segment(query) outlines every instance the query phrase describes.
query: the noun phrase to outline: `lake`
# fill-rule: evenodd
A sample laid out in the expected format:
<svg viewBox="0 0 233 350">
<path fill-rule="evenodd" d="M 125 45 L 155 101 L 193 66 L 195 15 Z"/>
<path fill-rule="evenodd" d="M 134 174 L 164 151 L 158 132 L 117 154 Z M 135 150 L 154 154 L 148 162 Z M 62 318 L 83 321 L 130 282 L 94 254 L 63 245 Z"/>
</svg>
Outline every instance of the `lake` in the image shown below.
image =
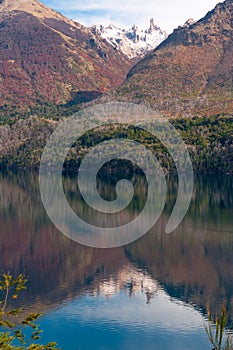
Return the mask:
<svg viewBox="0 0 233 350">
<path fill-rule="evenodd" d="M 130 350 L 135 349 L 203 350 L 211 349 L 203 324 L 207 309 L 217 313 L 225 303 L 229 315 L 228 324 L 229 331 L 233 329 L 233 178 L 229 176 L 213 177 L 196 176 L 192 202 L 185 218 L 179 227 L 171 234 L 165 234 L 164 230 L 174 203 L 177 190 L 177 183 L 173 177 L 169 177 L 167 201 L 164 211 L 156 225 L 139 240 L 119 248 L 100 249 L 83 246 L 71 240 L 58 231 L 51 222 L 44 209 L 41 201 L 37 175 L 33 173 L 26 173 L 1 172 L 0 177 L 0 270 L 10 271 L 15 275 L 24 271 L 29 277 L 26 291 L 22 293 L 18 300 L 24 308 L 24 312 L 43 312 L 39 322 L 43 331 L 41 342 L 56 341 L 63 350 L 94 349 Z M 137 216 L 145 203 L 146 189 L 142 175 L 132 175 L 138 191 L 133 201 L 117 219 L 123 223 Z M 92 217 L 77 190 L 76 176 L 64 176 L 63 183 L 66 195 L 74 211 L 85 216 Z M 99 177 L 98 190 L 105 199 L 112 199 L 115 195 L 115 187 L 110 178 Z M 93 222 L 99 223 L 103 218 L 94 212 Z"/>
</svg>

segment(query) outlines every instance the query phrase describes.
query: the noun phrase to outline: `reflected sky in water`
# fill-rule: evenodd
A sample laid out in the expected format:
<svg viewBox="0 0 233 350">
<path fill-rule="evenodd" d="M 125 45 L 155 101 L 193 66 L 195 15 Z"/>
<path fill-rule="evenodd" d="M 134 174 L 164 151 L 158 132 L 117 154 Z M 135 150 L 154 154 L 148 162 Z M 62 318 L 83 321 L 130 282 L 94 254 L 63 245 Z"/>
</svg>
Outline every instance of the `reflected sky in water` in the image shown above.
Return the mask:
<svg viewBox="0 0 233 350">
<path fill-rule="evenodd" d="M 104 280 L 91 292 L 66 302 L 56 310 L 48 313 L 41 321 L 42 328 L 49 329 L 49 336 L 44 339 L 48 341 L 53 334 L 59 337 L 59 342 L 64 349 L 90 349 L 94 348 L 103 349 L 139 349 L 144 346 L 148 349 L 180 349 L 184 348 L 197 349 L 204 349 L 209 346 L 203 326 L 203 319 L 200 313 L 191 306 L 167 295 L 157 282 L 147 274 L 129 265 L 123 268 L 116 276 L 111 276 L 109 280 Z M 58 331 L 62 323 L 64 326 L 61 333 Z"/>
</svg>

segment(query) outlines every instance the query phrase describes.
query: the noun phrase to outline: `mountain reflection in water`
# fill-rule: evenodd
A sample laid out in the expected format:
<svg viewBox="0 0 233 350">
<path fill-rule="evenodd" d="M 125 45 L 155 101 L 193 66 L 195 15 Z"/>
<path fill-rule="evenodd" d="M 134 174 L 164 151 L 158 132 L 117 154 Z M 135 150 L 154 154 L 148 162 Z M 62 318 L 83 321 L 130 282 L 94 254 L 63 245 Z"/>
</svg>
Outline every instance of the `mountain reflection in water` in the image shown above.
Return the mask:
<svg viewBox="0 0 233 350">
<path fill-rule="evenodd" d="M 216 178 L 200 177 L 196 179 L 192 203 L 185 219 L 175 232 L 170 235 L 163 233 L 175 200 L 177 183 L 170 180 L 166 207 L 164 212 L 156 226 L 139 240 L 126 246 L 113 249 L 98 249 L 82 246 L 72 241 L 56 230 L 48 218 L 41 202 L 37 174 L 26 174 L 0 173 L 0 266 L 2 270 L 8 270 L 15 274 L 25 271 L 29 277 L 28 289 L 19 297 L 27 312 L 32 310 L 45 313 L 42 320 L 43 327 L 49 327 L 50 336 L 59 333 L 58 340 L 67 344 L 69 350 L 78 349 L 69 344 L 74 330 L 72 326 L 81 328 L 85 338 L 92 331 L 98 349 L 105 349 L 102 336 L 106 338 L 106 344 L 112 339 L 115 345 L 111 349 L 130 349 L 129 344 L 124 346 L 114 332 L 120 332 L 125 340 L 128 336 L 126 330 L 131 325 L 135 331 L 141 328 L 149 335 L 144 340 L 147 344 L 145 348 L 150 349 L 156 337 L 165 339 L 164 348 L 173 349 L 185 349 L 188 334 L 192 332 L 193 345 L 189 349 L 206 348 L 208 342 L 201 348 L 198 340 L 206 341 L 200 312 L 205 315 L 207 304 L 212 311 L 218 311 L 222 304 L 226 304 L 229 315 L 228 327 L 233 329 L 233 219 L 232 215 L 233 203 L 233 178 L 225 176 Z M 142 208 L 145 202 L 146 191 L 143 179 L 138 174 L 134 180 L 138 187 L 134 202 L 117 220 L 124 222 L 135 217 Z M 74 210 L 78 212 L 86 213 L 76 186 L 76 178 L 64 177 L 64 186 L 66 194 Z M 114 188 L 109 180 L 98 183 L 99 192 L 106 198 L 114 195 Z M 141 336 L 136 331 L 133 336 L 132 348 L 139 348 Z M 171 347 L 171 342 L 175 342 L 175 330 L 183 336 L 181 343 Z M 77 335 L 81 349 L 89 349 L 84 340 Z M 64 319 L 69 323 L 66 334 L 64 330 Z M 102 322 L 106 333 L 96 327 Z M 60 321 L 63 326 L 63 334 L 59 327 Z M 95 217 L 96 223 L 100 219 Z M 160 336 L 156 331 L 158 327 Z M 120 328 L 127 325 L 126 329 Z M 200 339 L 197 334 L 202 334 Z"/>
</svg>

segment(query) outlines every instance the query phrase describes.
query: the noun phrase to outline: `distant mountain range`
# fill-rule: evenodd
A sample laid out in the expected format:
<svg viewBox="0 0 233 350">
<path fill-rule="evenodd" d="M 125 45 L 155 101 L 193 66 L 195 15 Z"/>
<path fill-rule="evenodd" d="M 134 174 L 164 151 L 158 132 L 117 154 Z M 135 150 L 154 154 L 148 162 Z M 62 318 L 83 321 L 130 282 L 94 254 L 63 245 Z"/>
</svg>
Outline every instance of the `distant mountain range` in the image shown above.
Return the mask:
<svg viewBox="0 0 233 350">
<path fill-rule="evenodd" d="M 150 27 L 146 30 L 141 30 L 135 25 L 130 29 L 120 29 L 111 24 L 107 27 L 96 25 L 88 28 L 65 17 L 36 0 L 0 0 L 0 115 L 3 124 L 7 118 L 14 118 L 18 116 L 36 114 L 50 116 L 55 114 L 72 113 L 79 104 L 106 95 L 103 100 L 118 100 L 149 104 L 166 116 L 182 116 L 224 114 L 232 114 L 233 102 L 233 0 L 226 0 L 219 4 L 202 19 L 196 22 L 190 19 L 184 25 L 177 28 L 169 36 L 155 24 L 153 19 L 150 20 Z"/>
<path fill-rule="evenodd" d="M 129 29 L 122 29 L 117 27 L 113 24 L 108 25 L 110 26 L 105 27 L 102 25 L 95 25 L 91 28 L 93 33 L 99 35 L 112 45 L 115 49 L 120 51 L 128 57 L 131 58 L 142 58 L 145 54 L 154 49 L 163 41 L 167 38 L 167 33 L 164 31 L 154 23 L 153 17 L 150 21 L 149 29 L 143 30 L 138 27 L 139 26 L 134 25 Z"/>
<path fill-rule="evenodd" d="M 222 3 L 220 3 L 202 19 L 195 23 L 188 23 L 184 27 L 179 27 L 151 53 L 147 55 L 131 69 L 124 84 L 115 91 L 109 98 L 114 99 L 144 103 L 151 105 L 165 115 L 170 116 L 183 116 L 224 114 L 232 114 L 233 110 L 233 0 L 226 0 Z"/>
</svg>

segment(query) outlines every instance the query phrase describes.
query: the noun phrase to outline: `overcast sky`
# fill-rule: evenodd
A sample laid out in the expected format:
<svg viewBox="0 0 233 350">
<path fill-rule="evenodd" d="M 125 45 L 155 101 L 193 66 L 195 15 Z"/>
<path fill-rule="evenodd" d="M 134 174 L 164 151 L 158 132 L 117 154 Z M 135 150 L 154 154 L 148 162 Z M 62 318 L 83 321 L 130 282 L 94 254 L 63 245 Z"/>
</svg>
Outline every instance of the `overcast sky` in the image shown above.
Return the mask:
<svg viewBox="0 0 233 350">
<path fill-rule="evenodd" d="M 219 1 L 213 0 L 42 0 L 42 2 L 59 11 L 68 17 L 73 19 L 85 25 L 88 25 L 100 23 L 105 25 L 111 23 L 113 23 L 118 26 L 127 28 L 132 26 L 134 23 L 143 28 L 149 28 L 149 19 L 153 17 L 158 25 L 169 33 L 179 25 L 182 25 L 187 19 L 192 18 L 195 20 L 202 18 L 208 11 L 212 10 Z"/>
</svg>

